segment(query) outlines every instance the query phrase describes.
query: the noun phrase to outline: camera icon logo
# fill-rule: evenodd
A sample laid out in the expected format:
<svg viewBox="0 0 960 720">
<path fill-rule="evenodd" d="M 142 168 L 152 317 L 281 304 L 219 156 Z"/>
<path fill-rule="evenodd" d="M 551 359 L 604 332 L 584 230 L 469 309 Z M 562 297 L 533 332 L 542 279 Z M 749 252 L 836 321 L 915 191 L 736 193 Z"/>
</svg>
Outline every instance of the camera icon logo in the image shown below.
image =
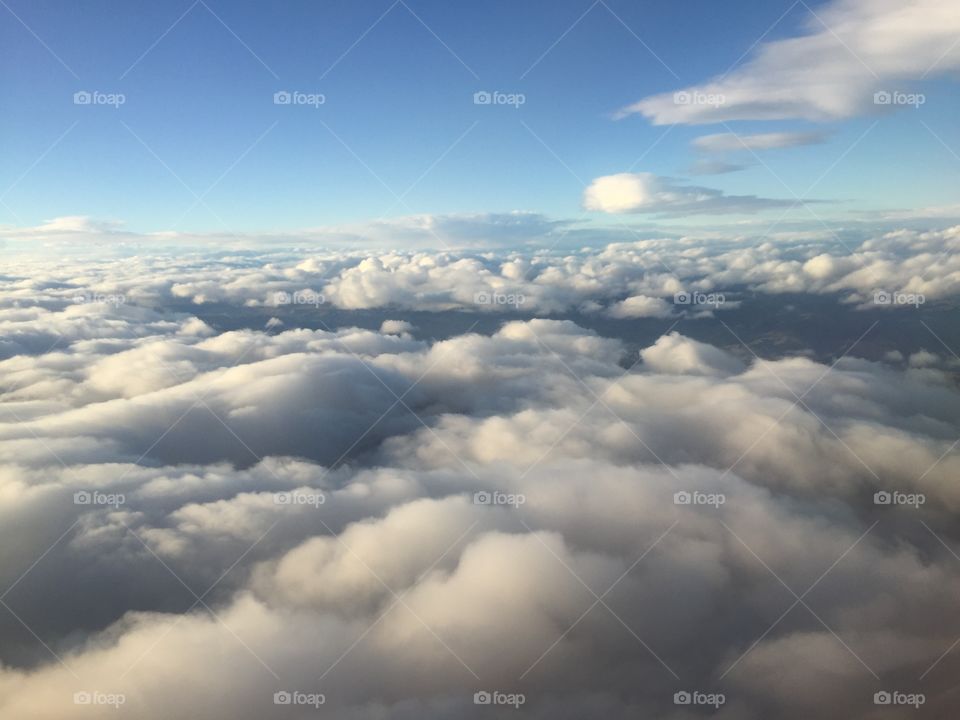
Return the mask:
<svg viewBox="0 0 960 720">
<path fill-rule="evenodd" d="M 490 492 L 484 491 L 479 491 L 475 493 L 473 498 L 474 504 L 481 505 L 490 505 L 492 502 L 492 496 Z"/>
<path fill-rule="evenodd" d="M 292 300 L 292 297 L 290 293 L 283 291 L 279 291 L 274 294 L 274 301 L 276 305 L 284 305 L 291 304 Z"/>
<path fill-rule="evenodd" d="M 890 505 L 892 502 L 892 493 L 885 491 L 879 491 L 874 494 L 874 503 L 877 505 Z"/>
<path fill-rule="evenodd" d="M 692 297 L 690 293 L 685 291 L 681 291 L 674 294 L 674 303 L 680 305 L 690 305 Z"/>
<path fill-rule="evenodd" d="M 874 704 L 879 705 L 890 705 L 892 702 L 892 696 L 890 692 L 886 691 L 879 691 L 874 694 Z"/>
<path fill-rule="evenodd" d="M 473 94 L 473 101 L 475 105 L 488 105 L 492 104 L 492 94 L 487 91 L 478 91 Z"/>
<path fill-rule="evenodd" d="M 273 701 L 275 705 L 290 705 L 292 702 L 292 693 L 285 691 L 279 691 L 274 693 L 273 697 Z"/>
<path fill-rule="evenodd" d="M 685 91 L 679 91 L 674 93 L 673 98 L 675 105 L 690 105 L 692 98 L 690 93 Z"/>
<path fill-rule="evenodd" d="M 73 103 L 76 105 L 88 105 L 92 103 L 92 94 L 87 91 L 78 91 L 73 94 Z"/>
<path fill-rule="evenodd" d="M 284 91 L 278 91 L 273 94 L 273 103 L 276 105 L 288 105 L 292 103 L 292 94 L 288 91 L 282 90 Z"/>
<path fill-rule="evenodd" d="M 491 301 L 490 294 L 486 292 L 479 292 L 474 295 L 474 303 L 484 305 L 490 304 Z"/>
<path fill-rule="evenodd" d="M 86 491 L 79 491 L 74 493 L 73 498 L 74 504 L 79 505 L 89 505 L 92 501 L 92 497 L 90 492 Z"/>
<path fill-rule="evenodd" d="M 692 500 L 692 496 L 690 492 L 686 491 L 679 491 L 673 495 L 674 504 L 679 505 L 687 505 L 691 504 Z"/>
<path fill-rule="evenodd" d="M 882 305 L 887 305 L 891 304 L 892 298 L 890 293 L 885 291 L 875 291 L 874 294 L 874 300 L 875 304 Z"/>
<path fill-rule="evenodd" d="M 674 694 L 674 704 L 679 705 L 687 705 L 691 704 L 692 700 L 692 694 L 686 691 L 679 691 Z"/>
<path fill-rule="evenodd" d="M 874 93 L 873 99 L 875 105 L 890 105 L 892 102 L 892 97 L 890 92 L 883 90 Z"/>
<path fill-rule="evenodd" d="M 90 705 L 92 702 L 92 696 L 90 692 L 86 691 L 80 691 L 73 694 L 73 700 L 74 704 L 81 705 Z"/>
<path fill-rule="evenodd" d="M 492 703 L 492 696 L 490 692 L 484 691 L 479 691 L 474 694 L 473 698 L 474 704 L 479 705 L 488 705 Z"/>
</svg>

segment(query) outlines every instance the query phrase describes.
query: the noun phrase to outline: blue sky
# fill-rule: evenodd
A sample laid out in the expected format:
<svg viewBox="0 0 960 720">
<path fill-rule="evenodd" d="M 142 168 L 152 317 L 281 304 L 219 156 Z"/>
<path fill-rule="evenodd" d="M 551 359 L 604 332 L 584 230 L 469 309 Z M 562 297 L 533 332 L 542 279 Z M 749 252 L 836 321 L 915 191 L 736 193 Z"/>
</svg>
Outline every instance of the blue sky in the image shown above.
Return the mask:
<svg viewBox="0 0 960 720">
<path fill-rule="evenodd" d="M 874 110 L 837 118 L 734 119 L 718 124 L 653 124 L 653 118 L 636 113 L 615 121 L 613 113 L 644 98 L 702 83 L 748 61 L 768 42 L 808 33 L 814 17 L 828 16 L 830 3 L 684 1 L 650 3 L 573 1 L 456 3 L 420 0 L 305 2 L 65 2 L 61 0 L 6 0 L 0 11 L 0 51 L 6 71 L 0 79 L 0 141 L 4 158 L 0 179 L 0 224 L 35 225 L 54 217 L 76 215 L 124 221 L 131 230 L 267 231 L 359 222 L 386 216 L 527 210 L 562 219 L 582 216 L 584 187 L 598 177 L 636 171 L 737 195 L 792 200 L 820 179 L 810 197 L 833 202 L 817 206 L 817 215 L 954 204 L 960 164 L 955 84 L 935 71 L 926 77 L 898 78 L 890 88 L 924 92 L 925 105 L 880 115 Z M 690 143 L 698 136 L 725 133 L 817 132 L 826 135 L 821 143 L 710 158 L 746 162 L 752 167 L 724 174 L 691 175 L 699 156 Z M 474 105 L 472 93 L 482 90 L 524 94 L 522 107 Z M 77 90 L 124 94 L 122 107 L 74 105 Z M 320 107 L 274 105 L 277 90 L 324 94 Z M 711 214 L 697 213 L 698 222 L 711 223 Z"/>
</svg>

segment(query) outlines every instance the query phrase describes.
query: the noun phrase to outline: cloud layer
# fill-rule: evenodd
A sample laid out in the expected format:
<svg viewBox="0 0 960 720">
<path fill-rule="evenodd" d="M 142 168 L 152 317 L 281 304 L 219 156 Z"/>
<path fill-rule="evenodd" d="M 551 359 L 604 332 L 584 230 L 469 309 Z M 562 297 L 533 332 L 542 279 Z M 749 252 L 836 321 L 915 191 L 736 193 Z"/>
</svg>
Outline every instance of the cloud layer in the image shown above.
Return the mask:
<svg viewBox="0 0 960 720">
<path fill-rule="evenodd" d="M 598 302 L 614 320 L 681 313 L 663 298 L 666 279 L 636 272 L 664 245 L 636 243 L 569 258 L 484 258 L 391 254 L 364 259 L 320 256 L 288 263 L 196 258 L 176 283 L 158 258 L 102 268 L 74 266 L 63 280 L 12 283 L 2 313 L 10 357 L 0 363 L 6 381 L 0 439 L 1 710 L 4 716 L 62 720 L 91 716 L 74 698 L 123 699 L 123 715 L 145 720 L 184 716 L 237 719 L 312 715 L 315 710 L 275 705 L 275 692 L 325 698 L 321 712 L 344 718 L 487 716 L 475 692 L 523 696 L 518 717 L 693 717 L 674 693 L 723 694 L 718 718 L 874 718 L 876 691 L 923 692 L 929 717 L 946 717 L 956 702 L 950 642 L 959 631 L 951 598 L 960 590 L 960 567 L 955 558 L 960 403 L 948 357 L 933 352 L 875 362 L 850 354 L 826 365 L 797 355 L 764 360 L 670 332 L 640 348 L 561 319 L 504 320 L 492 333 L 466 332 L 432 340 L 417 322 L 395 317 L 377 330 L 278 326 L 271 330 L 217 330 L 184 310 L 197 302 L 239 310 L 276 292 L 315 287 L 342 307 L 429 305 L 472 276 L 513 281 L 537 303 Z M 800 285 L 811 293 L 850 286 L 855 260 L 793 248 L 729 246 L 698 254 L 680 244 L 669 258 L 703 286 L 744 280 L 769 293 Z M 883 237 L 859 249 L 864 261 L 892 274 L 904 271 L 882 258 L 910 251 L 922 267 L 953 235 Z M 614 302 L 597 289 L 609 282 L 629 295 Z M 876 492 L 924 501 L 875 503 Z M 84 302 L 66 302 L 88 277 Z"/>
</svg>

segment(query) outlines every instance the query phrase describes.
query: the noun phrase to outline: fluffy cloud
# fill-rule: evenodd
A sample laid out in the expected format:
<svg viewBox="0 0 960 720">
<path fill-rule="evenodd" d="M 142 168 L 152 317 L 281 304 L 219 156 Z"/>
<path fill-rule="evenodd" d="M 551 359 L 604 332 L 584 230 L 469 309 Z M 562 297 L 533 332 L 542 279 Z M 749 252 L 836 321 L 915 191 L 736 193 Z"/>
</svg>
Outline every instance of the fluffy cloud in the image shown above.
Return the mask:
<svg viewBox="0 0 960 720">
<path fill-rule="evenodd" d="M 836 0 L 808 13 L 805 35 L 762 43 L 749 61 L 727 74 L 676 93 L 670 92 L 647 97 L 619 111 L 619 117 L 640 113 L 656 124 L 700 124 L 739 120 L 770 120 L 796 118 L 818 121 L 842 119 L 891 108 L 874 103 L 874 92 L 908 91 L 923 78 L 953 71 L 960 67 L 960 47 L 955 43 L 960 30 L 960 17 L 952 0 L 921 0 L 905 3 L 888 0 Z"/>
<path fill-rule="evenodd" d="M 951 520 L 960 505 L 955 483 L 960 414 L 950 357 L 933 344 L 875 362 L 851 355 L 823 362 L 781 352 L 758 359 L 713 318 L 726 343 L 706 342 L 678 331 L 644 340 L 634 331 L 644 320 L 693 318 L 664 299 L 679 291 L 746 284 L 763 293 L 835 292 L 861 282 L 864 262 L 897 279 L 934 267 L 945 299 L 957 268 L 937 255 L 956 241 L 955 233 L 906 233 L 873 238 L 851 255 L 831 255 L 818 243 L 701 245 L 651 240 L 613 245 L 572 256 L 382 254 L 371 259 L 337 255 L 194 258 L 181 278 L 160 257 L 102 268 L 38 265 L 40 281 L 13 280 L 0 310 L 4 333 L 20 338 L 0 367 L 6 381 L 0 435 L 0 586 L 0 715 L 65 720 L 97 711 L 74 702 L 74 693 L 121 694 L 124 715 L 145 720 L 191 715 L 242 720 L 280 715 L 274 692 L 324 693 L 324 712 L 343 718 L 485 716 L 473 694 L 486 689 L 525 695 L 518 717 L 691 717 L 672 697 L 682 689 L 725 694 L 720 718 L 873 718 L 873 693 L 883 688 L 923 691 L 932 717 L 948 717 L 956 660 L 949 654 L 920 683 L 918 679 L 948 648 L 960 567 L 947 548 L 960 540 Z M 474 331 L 445 303 L 471 275 L 529 294 L 533 308 L 582 302 L 603 333 L 555 318 L 504 319 Z M 301 287 L 385 312 L 344 311 L 325 328 L 297 327 L 325 308 L 252 304 Z M 211 304 L 234 323 L 247 312 L 284 313 L 283 330 L 217 328 L 190 313 Z M 874 505 L 874 492 L 924 495 L 924 505 Z M 124 302 L 71 301 L 72 294 L 93 285 Z M 677 504 L 676 493 L 698 493 L 724 502 Z M 658 258 L 674 266 L 677 274 L 648 270 Z M 422 312 L 396 315 L 404 303 Z"/>
</svg>

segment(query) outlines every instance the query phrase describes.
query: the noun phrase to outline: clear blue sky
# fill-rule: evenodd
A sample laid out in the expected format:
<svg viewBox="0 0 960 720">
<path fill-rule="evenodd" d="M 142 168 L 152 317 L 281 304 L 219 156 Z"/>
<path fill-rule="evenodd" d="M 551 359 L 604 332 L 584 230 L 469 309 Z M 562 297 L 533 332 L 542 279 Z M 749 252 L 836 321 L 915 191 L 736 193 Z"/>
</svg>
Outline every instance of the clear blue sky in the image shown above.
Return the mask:
<svg viewBox="0 0 960 720">
<path fill-rule="evenodd" d="M 32 224 L 65 214 L 123 220 L 131 230 L 216 230 L 221 222 L 195 199 L 181 181 L 199 195 L 216 183 L 203 200 L 239 230 L 287 229 L 359 221 L 386 215 L 530 210 L 561 218 L 580 216 L 584 182 L 630 169 L 690 181 L 733 194 L 791 197 L 773 174 L 801 193 L 876 120 L 867 116 L 816 125 L 802 120 L 732 122 L 737 133 L 821 130 L 832 134 L 826 143 L 769 152 L 761 165 L 737 173 L 692 177 L 692 138 L 725 130 L 711 125 L 677 125 L 651 150 L 647 150 L 667 130 L 638 115 L 612 120 L 614 111 L 652 94 L 676 90 L 723 73 L 793 4 L 787 0 L 650 2 L 573 0 L 458 2 L 434 0 L 298 0 L 112 1 L 8 0 L 0 8 L 0 150 L 0 193 L 16 182 L 0 204 L 0 224 Z M 919 207 L 954 202 L 960 164 L 931 133 L 917 131 L 917 116 L 906 111 L 889 115 L 819 184 L 814 195 L 856 208 Z M 951 147 L 960 147 L 955 121 L 959 103 L 948 82 L 926 79 L 923 121 Z M 320 108 L 274 105 L 272 94 L 280 89 L 326 95 Z M 521 108 L 473 105 L 477 89 L 525 94 Z M 78 106 L 72 100 L 77 90 L 125 94 L 121 108 Z M 800 34 L 808 13 L 798 6 L 765 37 L 766 41 Z M 400 204 L 383 183 L 400 195 L 426 172 Z"/>
</svg>

